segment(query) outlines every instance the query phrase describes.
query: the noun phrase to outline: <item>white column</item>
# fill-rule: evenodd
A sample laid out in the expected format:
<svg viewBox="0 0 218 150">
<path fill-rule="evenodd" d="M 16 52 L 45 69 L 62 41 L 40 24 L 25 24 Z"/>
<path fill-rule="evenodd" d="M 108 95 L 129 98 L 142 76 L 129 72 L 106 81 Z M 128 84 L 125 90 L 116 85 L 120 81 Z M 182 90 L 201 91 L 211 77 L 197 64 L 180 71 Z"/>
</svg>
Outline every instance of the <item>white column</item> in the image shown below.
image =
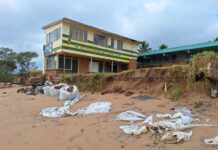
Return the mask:
<svg viewBox="0 0 218 150">
<path fill-rule="evenodd" d="M 43 74 L 45 74 L 46 66 L 46 62 L 45 64 L 46 59 L 45 61 L 46 58 L 44 54 L 43 59 L 43 65 L 42 63 L 43 67 Z"/>
<path fill-rule="evenodd" d="M 92 69 L 93 63 L 92 57 L 91 56 L 91 60 L 90 69 L 91 74 L 92 73 Z"/>
<path fill-rule="evenodd" d="M 113 62 L 112 60 L 111 67 L 111 71 L 113 74 Z"/>
</svg>

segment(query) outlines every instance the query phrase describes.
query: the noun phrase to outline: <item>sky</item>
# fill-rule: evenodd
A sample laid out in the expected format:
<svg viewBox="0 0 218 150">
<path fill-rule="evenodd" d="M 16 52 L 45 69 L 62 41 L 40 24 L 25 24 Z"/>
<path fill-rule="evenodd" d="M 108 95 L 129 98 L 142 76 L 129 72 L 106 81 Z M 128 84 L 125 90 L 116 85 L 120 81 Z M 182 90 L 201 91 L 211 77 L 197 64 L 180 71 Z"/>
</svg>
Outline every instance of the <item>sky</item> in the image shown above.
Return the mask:
<svg viewBox="0 0 218 150">
<path fill-rule="evenodd" d="M 26 51 L 36 51 L 40 56 L 35 60 L 40 69 L 42 66 L 44 37 L 45 39 L 42 27 L 43 26 L 60 19 L 64 17 L 68 18 L 119 34 L 138 40 L 149 42 L 152 49 L 157 49 L 159 45 L 164 44 L 168 45 L 170 47 L 174 47 L 189 44 L 207 42 L 218 36 L 218 0 L 0 0 L 0 47 L 5 47 L 12 48 L 15 52 Z"/>
</svg>

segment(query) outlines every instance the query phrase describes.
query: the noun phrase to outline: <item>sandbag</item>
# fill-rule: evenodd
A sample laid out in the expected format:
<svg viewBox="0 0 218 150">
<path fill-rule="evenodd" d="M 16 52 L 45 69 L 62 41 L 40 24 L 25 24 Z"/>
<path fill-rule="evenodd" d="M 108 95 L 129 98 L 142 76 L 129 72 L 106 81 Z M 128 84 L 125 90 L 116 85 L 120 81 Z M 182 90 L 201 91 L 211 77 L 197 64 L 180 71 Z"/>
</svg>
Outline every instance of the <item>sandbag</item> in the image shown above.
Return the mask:
<svg viewBox="0 0 218 150">
<path fill-rule="evenodd" d="M 206 139 L 203 141 L 207 144 L 214 145 L 218 145 L 218 136 L 214 137 L 216 138 Z"/>
<path fill-rule="evenodd" d="M 124 133 L 131 135 L 139 135 L 147 132 L 147 127 L 145 126 L 141 126 L 134 124 L 132 125 L 127 125 L 118 127 L 123 130 Z"/>
<path fill-rule="evenodd" d="M 140 121 L 145 119 L 145 116 L 137 112 L 131 111 L 126 111 L 124 112 L 123 112 L 119 114 L 118 114 L 116 118 L 118 119 L 116 120 L 128 121 L 132 122 L 136 121 Z"/>
<path fill-rule="evenodd" d="M 79 97 L 79 91 L 77 87 L 78 86 L 72 85 L 69 85 L 62 87 L 60 90 L 59 98 L 61 101 L 72 100 L 77 97 Z M 69 91 L 72 89 L 73 89 L 73 91 Z"/>
<path fill-rule="evenodd" d="M 65 86 L 67 85 L 63 83 L 59 83 L 61 84 L 53 85 L 50 89 L 50 95 L 55 97 L 59 97 L 60 93 L 60 89 Z"/>
<path fill-rule="evenodd" d="M 84 116 L 96 114 L 103 113 L 108 113 L 111 109 L 111 107 L 112 103 L 110 102 L 94 102 L 96 103 L 92 103 L 87 107 L 86 108 L 77 110 L 74 114 L 75 115 L 80 116 Z"/>
<path fill-rule="evenodd" d="M 51 86 L 44 86 L 43 89 L 44 96 L 45 95 L 49 96 L 50 94 L 50 90 Z"/>
</svg>

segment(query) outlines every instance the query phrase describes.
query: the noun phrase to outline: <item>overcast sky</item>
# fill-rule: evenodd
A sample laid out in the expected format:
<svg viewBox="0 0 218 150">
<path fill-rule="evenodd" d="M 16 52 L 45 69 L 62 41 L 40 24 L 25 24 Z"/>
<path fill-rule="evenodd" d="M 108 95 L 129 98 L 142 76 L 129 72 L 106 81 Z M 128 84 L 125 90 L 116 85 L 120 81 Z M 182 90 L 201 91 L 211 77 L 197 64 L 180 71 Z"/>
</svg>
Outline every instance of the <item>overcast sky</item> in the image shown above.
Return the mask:
<svg viewBox="0 0 218 150">
<path fill-rule="evenodd" d="M 65 17 L 84 23 L 126 36 L 132 38 L 139 40 L 144 40 L 148 41 L 153 49 L 157 49 L 158 46 L 163 43 L 171 47 L 173 47 L 188 44 L 206 42 L 213 39 L 218 36 L 218 0 L 0 0 L 0 47 L 8 47 L 14 49 L 16 52 L 29 50 L 38 52 L 40 56 L 37 60 L 40 68 L 41 68 L 43 51 L 42 50 L 44 38 L 42 26 L 59 19 Z"/>
</svg>

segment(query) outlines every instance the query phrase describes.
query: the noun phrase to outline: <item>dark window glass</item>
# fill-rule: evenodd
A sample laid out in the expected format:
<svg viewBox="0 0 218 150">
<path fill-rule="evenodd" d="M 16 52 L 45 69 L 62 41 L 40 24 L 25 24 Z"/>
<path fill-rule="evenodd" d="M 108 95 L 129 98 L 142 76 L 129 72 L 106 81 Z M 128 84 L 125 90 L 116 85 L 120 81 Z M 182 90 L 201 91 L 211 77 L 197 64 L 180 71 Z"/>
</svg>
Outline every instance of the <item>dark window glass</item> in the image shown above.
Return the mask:
<svg viewBox="0 0 218 150">
<path fill-rule="evenodd" d="M 172 55 L 171 58 L 173 60 L 177 60 L 177 55 Z"/>
<path fill-rule="evenodd" d="M 87 31 L 84 30 L 71 27 L 70 30 L 70 38 L 74 39 L 75 40 L 83 41 L 87 41 Z"/>
<path fill-rule="evenodd" d="M 58 28 L 54 30 L 46 35 L 46 43 L 48 44 L 58 40 L 61 38 L 61 28 Z"/>
<path fill-rule="evenodd" d="M 94 34 L 94 44 L 106 47 L 107 45 L 107 38 L 105 36 L 97 34 Z"/>
</svg>

